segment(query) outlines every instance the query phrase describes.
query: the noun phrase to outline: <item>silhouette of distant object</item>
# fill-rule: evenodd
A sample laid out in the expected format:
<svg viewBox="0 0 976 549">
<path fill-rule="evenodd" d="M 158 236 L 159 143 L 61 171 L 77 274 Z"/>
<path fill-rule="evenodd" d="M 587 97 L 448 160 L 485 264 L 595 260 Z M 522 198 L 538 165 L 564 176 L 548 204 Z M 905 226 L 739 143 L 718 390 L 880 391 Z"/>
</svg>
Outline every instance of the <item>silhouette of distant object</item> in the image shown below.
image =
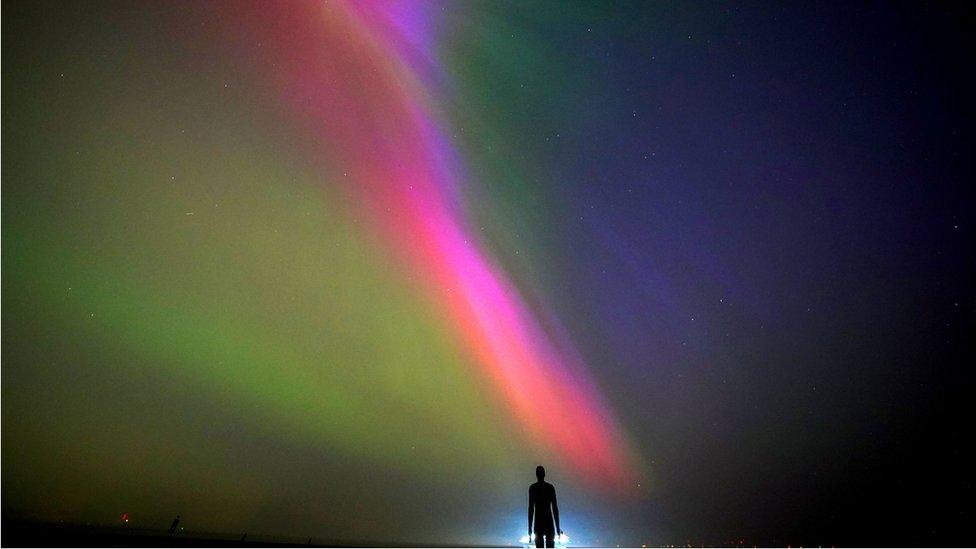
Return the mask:
<svg viewBox="0 0 976 549">
<path fill-rule="evenodd" d="M 246 541 L 247 535 L 246 531 L 242 536 L 240 541 L 243 543 L 247 542 Z"/>
<path fill-rule="evenodd" d="M 559 515 L 554 486 L 544 481 L 545 473 L 544 467 L 540 465 L 536 469 L 536 474 L 538 481 L 529 487 L 528 522 L 530 536 L 535 533 L 535 543 L 537 548 L 545 547 L 550 548 L 555 547 L 555 537 L 556 533 L 562 534 L 559 524 Z"/>
<path fill-rule="evenodd" d="M 171 535 L 176 533 L 178 526 L 180 522 L 180 517 L 178 514 L 176 517 L 171 524 L 171 525 L 168 531 Z"/>
</svg>

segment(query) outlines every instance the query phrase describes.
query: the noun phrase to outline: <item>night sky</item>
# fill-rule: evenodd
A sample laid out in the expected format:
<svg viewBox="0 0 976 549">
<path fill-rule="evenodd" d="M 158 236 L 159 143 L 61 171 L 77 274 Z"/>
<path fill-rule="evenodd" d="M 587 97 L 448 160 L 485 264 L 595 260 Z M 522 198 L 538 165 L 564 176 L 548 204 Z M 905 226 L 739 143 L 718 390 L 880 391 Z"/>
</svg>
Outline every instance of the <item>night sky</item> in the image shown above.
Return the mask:
<svg viewBox="0 0 976 549">
<path fill-rule="evenodd" d="M 134 527 L 163 528 L 179 513 L 187 530 L 402 543 L 510 544 L 525 533 L 527 487 L 542 463 L 559 496 L 563 530 L 578 544 L 972 545 L 974 538 L 973 411 L 975 302 L 972 17 L 945 4 L 836 3 L 726 4 L 626 2 L 362 2 L 3 2 L 2 10 L 2 508 L 4 517 L 111 524 L 127 512 Z"/>
</svg>

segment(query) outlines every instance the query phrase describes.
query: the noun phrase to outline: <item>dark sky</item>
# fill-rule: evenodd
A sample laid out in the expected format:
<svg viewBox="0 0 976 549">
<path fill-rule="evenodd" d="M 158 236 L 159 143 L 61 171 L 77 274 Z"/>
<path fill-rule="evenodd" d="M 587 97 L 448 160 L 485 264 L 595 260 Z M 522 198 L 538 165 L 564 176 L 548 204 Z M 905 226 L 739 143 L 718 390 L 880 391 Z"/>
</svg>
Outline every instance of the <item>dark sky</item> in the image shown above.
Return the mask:
<svg viewBox="0 0 976 549">
<path fill-rule="evenodd" d="M 536 464 L 547 465 L 571 540 L 587 544 L 956 545 L 973 544 L 972 414 L 974 335 L 973 19 L 960 7 L 942 4 L 688 4 L 643 2 L 62 3 L 3 2 L 2 347 L 3 515 L 107 524 L 128 512 L 134 525 L 163 528 L 180 513 L 188 530 L 397 542 L 515 544 L 525 528 L 525 498 Z"/>
</svg>

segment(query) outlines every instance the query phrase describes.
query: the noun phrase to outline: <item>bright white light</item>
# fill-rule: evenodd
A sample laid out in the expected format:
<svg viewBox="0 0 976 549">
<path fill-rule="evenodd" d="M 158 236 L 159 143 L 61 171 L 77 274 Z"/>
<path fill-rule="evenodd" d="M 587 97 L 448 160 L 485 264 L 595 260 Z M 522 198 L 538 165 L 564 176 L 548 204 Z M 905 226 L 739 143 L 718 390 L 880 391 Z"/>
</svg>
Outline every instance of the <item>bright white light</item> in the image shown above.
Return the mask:
<svg viewBox="0 0 976 549">
<path fill-rule="evenodd" d="M 555 543 L 559 546 L 564 546 L 569 543 L 570 539 L 565 533 L 556 535 Z M 522 536 L 519 541 L 521 545 L 529 545 L 535 543 L 535 534 Z"/>
</svg>

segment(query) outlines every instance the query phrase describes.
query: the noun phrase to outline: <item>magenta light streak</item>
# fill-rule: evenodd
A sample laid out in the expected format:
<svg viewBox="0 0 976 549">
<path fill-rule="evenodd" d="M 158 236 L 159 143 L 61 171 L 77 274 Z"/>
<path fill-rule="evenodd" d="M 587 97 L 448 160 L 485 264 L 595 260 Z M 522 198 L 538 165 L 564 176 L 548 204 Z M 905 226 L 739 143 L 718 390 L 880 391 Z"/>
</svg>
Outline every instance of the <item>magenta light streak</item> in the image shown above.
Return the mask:
<svg viewBox="0 0 976 549">
<path fill-rule="evenodd" d="M 633 493 L 640 474 L 635 456 L 588 376 L 584 365 L 562 334 L 547 335 L 512 283 L 481 248 L 477 235 L 468 233 L 459 191 L 459 155 L 439 128 L 436 94 L 430 78 L 443 72 L 435 64 L 432 4 L 357 1 L 311 4 L 290 2 L 234 5 L 246 11 L 243 26 L 233 27 L 236 34 L 246 29 L 249 41 L 259 40 L 265 47 L 248 53 L 280 89 L 291 116 L 308 136 L 308 149 L 350 193 L 359 198 L 371 222 L 392 251 L 454 327 L 478 368 L 471 373 L 487 379 L 528 443 L 542 459 L 557 458 L 594 486 Z"/>
</svg>

